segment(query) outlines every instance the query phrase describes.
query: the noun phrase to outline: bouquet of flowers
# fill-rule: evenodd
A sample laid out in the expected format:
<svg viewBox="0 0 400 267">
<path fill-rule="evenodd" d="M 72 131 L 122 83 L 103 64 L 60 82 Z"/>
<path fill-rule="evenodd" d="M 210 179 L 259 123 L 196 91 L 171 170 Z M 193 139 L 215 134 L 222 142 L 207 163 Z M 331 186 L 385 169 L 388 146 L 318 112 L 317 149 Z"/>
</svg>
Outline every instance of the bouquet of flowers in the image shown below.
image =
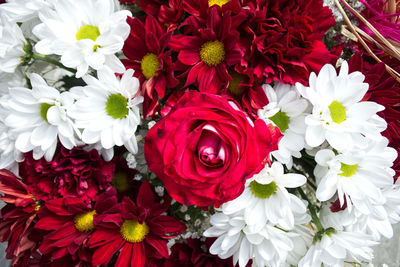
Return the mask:
<svg viewBox="0 0 400 267">
<path fill-rule="evenodd" d="M 8 242 L 5 253 L 12 266 L 151 266 L 164 267 L 181 266 L 210 267 L 353 266 L 371 263 L 374 248 L 383 237 L 392 238 L 392 225 L 400 221 L 400 161 L 397 156 L 400 148 L 400 7 L 395 0 L 298 0 L 7 0 L 0 4 L 0 198 L 5 204 L 0 211 L 0 242 Z"/>
</svg>

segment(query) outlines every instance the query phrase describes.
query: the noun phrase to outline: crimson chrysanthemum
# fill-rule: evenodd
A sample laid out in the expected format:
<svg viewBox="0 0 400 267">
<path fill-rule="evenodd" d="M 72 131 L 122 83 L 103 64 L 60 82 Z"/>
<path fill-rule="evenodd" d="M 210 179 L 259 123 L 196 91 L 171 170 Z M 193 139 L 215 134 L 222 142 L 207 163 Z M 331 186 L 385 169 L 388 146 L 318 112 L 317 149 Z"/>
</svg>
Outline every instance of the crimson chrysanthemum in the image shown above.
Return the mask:
<svg viewBox="0 0 400 267">
<path fill-rule="evenodd" d="M 216 93 L 221 89 L 223 84 L 233 79 L 228 72 L 228 67 L 236 64 L 240 62 L 241 56 L 238 46 L 239 34 L 235 29 L 241 21 L 239 18 L 233 18 L 229 11 L 219 15 L 217 8 L 214 7 L 209 10 L 209 15 L 206 20 L 199 17 L 189 16 L 181 26 L 184 34 L 175 35 L 171 39 L 169 45 L 172 50 L 179 52 L 178 56 L 178 60 L 186 66 L 186 70 L 183 76 L 187 76 L 184 87 L 194 84 L 198 86 L 199 90 L 203 92 Z"/>
<path fill-rule="evenodd" d="M 100 192 L 110 187 L 115 167 L 114 163 L 104 161 L 99 155 L 97 150 L 85 151 L 84 149 L 77 147 L 71 150 L 61 147 L 60 151 L 55 155 L 52 161 L 48 162 L 43 158 L 38 160 L 34 160 L 31 153 L 25 153 L 25 161 L 20 164 L 20 172 L 23 180 L 38 200 L 43 200 L 52 199 L 58 197 L 63 197 L 72 196 L 81 197 L 84 201 L 88 202 L 95 199 L 96 195 Z"/>
<path fill-rule="evenodd" d="M 3 195 L 0 199 L 6 203 L 6 206 L 1 209 L 0 214 L 0 242 L 9 242 L 6 251 L 6 257 L 12 260 L 11 266 L 29 266 L 22 264 L 28 262 L 31 255 L 36 249 L 38 245 L 38 240 L 32 238 L 33 227 L 37 219 L 36 213 L 40 208 L 40 204 L 35 200 L 34 195 L 30 193 L 28 188 L 22 181 L 9 171 L 5 170 L 0 170 L 0 191 Z"/>
<path fill-rule="evenodd" d="M 91 253 L 87 245 L 90 236 L 94 228 L 93 221 L 95 216 L 104 212 L 117 204 L 116 192 L 113 189 L 97 196 L 95 205 L 91 205 L 83 202 L 81 198 L 72 197 L 60 198 L 51 200 L 45 203 L 39 214 L 40 220 L 36 223 L 35 228 L 49 231 L 44 237 L 39 250 L 42 254 L 50 255 L 52 261 L 71 256 L 73 261 L 75 261 L 91 263 Z"/>
<path fill-rule="evenodd" d="M 141 186 L 135 203 L 128 197 L 124 198 L 121 203 L 110 209 L 105 213 L 95 217 L 94 222 L 95 229 L 89 241 L 89 247 L 95 249 L 92 259 L 92 265 L 98 265 L 107 264 L 115 253 L 120 252 L 114 267 L 125 267 L 130 266 L 141 267 L 145 266 L 146 259 L 153 258 L 164 258 L 168 257 L 167 239 L 175 237 L 184 231 L 187 226 L 173 218 L 166 215 L 160 215 L 169 208 L 170 200 L 165 199 L 162 204 L 157 203 L 149 183 L 146 180 Z"/>
<path fill-rule="evenodd" d="M 170 52 L 164 52 L 173 32 L 167 32 L 153 16 L 147 16 L 144 23 L 138 19 L 128 17 L 127 20 L 131 28 L 131 32 L 125 43 L 123 50 L 128 59 L 122 60 L 127 68 L 131 68 L 135 70 L 134 76 L 140 78 L 142 94 L 144 96 L 143 111 L 145 117 L 153 116 L 159 106 L 158 99 L 164 97 L 166 88 L 173 88 L 179 83 L 173 74 L 173 69 Z"/>
<path fill-rule="evenodd" d="M 326 31 L 335 24 L 335 20 L 329 7 L 324 7 L 321 0 L 300 0 L 296 1 L 288 0 L 277 1 L 265 0 L 251 0 L 245 2 L 242 13 L 246 14 L 246 19 L 239 29 L 240 33 L 240 41 L 241 49 L 245 54 L 241 62 L 242 66 L 254 69 L 254 73 L 261 82 L 265 78 L 266 84 L 275 81 L 293 84 L 297 82 L 307 84 L 310 73 L 314 72 L 318 73 L 322 66 L 337 58 L 326 49 L 325 44 L 321 41 Z"/>
</svg>

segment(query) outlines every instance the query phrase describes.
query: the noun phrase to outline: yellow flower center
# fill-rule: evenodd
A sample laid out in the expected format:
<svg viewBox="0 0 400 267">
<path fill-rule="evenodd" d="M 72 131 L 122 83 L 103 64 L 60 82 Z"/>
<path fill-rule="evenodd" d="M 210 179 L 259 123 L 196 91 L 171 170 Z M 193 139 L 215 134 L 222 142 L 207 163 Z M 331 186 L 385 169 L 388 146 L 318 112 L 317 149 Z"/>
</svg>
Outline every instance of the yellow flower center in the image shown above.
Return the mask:
<svg viewBox="0 0 400 267">
<path fill-rule="evenodd" d="M 328 107 L 329 107 L 331 117 L 333 122 L 340 124 L 342 122 L 346 119 L 346 111 L 343 105 L 337 101 L 333 101 Z"/>
<path fill-rule="evenodd" d="M 245 92 L 247 88 L 243 86 L 239 86 L 241 82 L 242 82 L 245 76 L 241 74 L 234 72 L 232 75 L 231 73 L 232 81 L 229 82 L 228 89 L 233 95 L 238 96 L 242 95 Z"/>
<path fill-rule="evenodd" d="M 140 242 L 144 240 L 145 236 L 149 233 L 149 228 L 145 222 L 144 221 L 141 225 L 137 220 L 125 220 L 122 225 L 120 229 L 120 231 L 122 238 L 129 242 L 134 243 Z"/>
<path fill-rule="evenodd" d="M 225 58 L 225 54 L 224 45 L 223 43 L 217 40 L 215 41 L 210 41 L 205 43 L 201 46 L 200 53 L 200 57 L 203 62 L 210 66 L 216 66 L 220 64 Z"/>
<path fill-rule="evenodd" d="M 96 39 L 100 36 L 100 32 L 98 27 L 90 25 L 84 25 L 77 31 L 76 36 L 76 40 L 89 39 L 96 41 Z"/>
<path fill-rule="evenodd" d="M 214 5 L 217 5 L 221 7 L 231 1 L 229 0 L 208 0 L 208 4 L 210 8 L 211 7 Z"/>
<path fill-rule="evenodd" d="M 349 165 L 347 164 L 341 163 L 341 169 L 339 169 L 343 172 L 339 174 L 340 176 L 349 177 L 353 176 L 356 173 L 358 166 L 357 164 L 353 165 Z"/>
<path fill-rule="evenodd" d="M 114 175 L 114 177 L 111 183 L 119 192 L 124 192 L 126 191 L 130 188 L 128 180 L 128 176 L 126 173 L 122 172 L 116 172 Z"/>
<path fill-rule="evenodd" d="M 141 68 L 142 72 L 146 79 L 149 79 L 153 77 L 159 75 L 155 72 L 158 70 L 160 63 L 159 63 L 157 55 L 156 55 L 152 53 L 147 53 L 142 59 L 141 64 Z"/>
<path fill-rule="evenodd" d="M 40 204 L 36 204 L 35 207 L 34 211 L 35 209 L 35 211 L 39 211 L 41 207 L 41 205 Z"/>
<path fill-rule="evenodd" d="M 96 213 L 96 211 L 94 210 L 87 213 L 81 213 L 77 214 L 74 218 L 75 227 L 78 231 L 83 232 L 85 232 L 93 230 L 94 228 L 93 220 Z"/>
</svg>

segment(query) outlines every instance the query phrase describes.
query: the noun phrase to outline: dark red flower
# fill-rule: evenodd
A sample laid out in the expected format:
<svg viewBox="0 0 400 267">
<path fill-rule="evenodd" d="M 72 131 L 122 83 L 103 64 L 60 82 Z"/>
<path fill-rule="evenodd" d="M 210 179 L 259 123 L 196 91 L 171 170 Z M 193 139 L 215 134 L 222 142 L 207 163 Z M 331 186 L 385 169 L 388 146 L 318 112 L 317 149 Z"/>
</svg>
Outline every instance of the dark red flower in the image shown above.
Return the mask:
<svg viewBox="0 0 400 267">
<path fill-rule="evenodd" d="M 400 83 L 398 82 L 387 72 L 383 63 L 379 64 L 370 64 L 362 58 L 360 54 L 355 54 L 349 61 L 349 72 L 360 71 L 365 75 L 365 82 L 369 84 L 369 88 L 363 100 L 373 101 L 384 106 L 386 109 L 378 113 L 378 115 L 385 119 L 388 125 L 387 129 L 382 133 L 389 141 L 389 146 L 390 146 L 397 150 L 397 151 L 400 156 L 400 120 L 399 122 L 400 114 Z M 395 160 L 393 168 L 396 172 L 395 180 L 400 174 L 400 159 L 399 157 Z"/>
<path fill-rule="evenodd" d="M 44 207 L 41 209 L 39 214 L 40 220 L 36 223 L 35 228 L 50 231 L 44 236 L 43 241 L 39 249 L 42 254 L 51 255 L 51 260 L 56 260 L 71 256 L 73 261 L 87 262 L 91 263 L 91 252 L 87 246 L 87 243 L 94 228 L 93 221 L 95 216 L 104 212 L 117 204 L 116 193 L 114 189 L 99 195 L 96 198 L 96 202 L 94 206 L 83 202 L 81 198 L 69 197 L 54 199 L 46 202 Z"/>
<path fill-rule="evenodd" d="M 40 207 L 39 203 L 35 201 L 34 196 L 30 193 L 28 188 L 22 181 L 9 171 L 5 170 L 0 170 L 0 191 L 3 195 L 0 199 L 8 204 L 0 210 L 0 242 L 9 242 L 6 251 L 6 256 L 8 259 L 12 259 L 12 266 L 24 266 L 23 262 L 28 262 L 31 255 L 37 248 L 39 240 L 34 240 L 31 236 L 33 230 L 33 226 L 37 220 L 36 213 Z"/>
<path fill-rule="evenodd" d="M 135 203 L 126 196 L 122 202 L 109 210 L 105 213 L 95 217 L 94 223 L 95 229 L 89 241 L 89 247 L 95 249 L 92 259 L 92 264 L 96 266 L 98 265 L 107 264 L 115 253 L 120 252 L 115 265 L 117 267 L 125 267 L 130 266 L 141 267 L 145 266 L 146 259 L 153 258 L 164 258 L 168 257 L 167 239 L 175 237 L 184 231 L 186 227 L 184 224 L 171 217 L 162 214 L 167 210 L 170 204 L 170 200 L 165 199 L 163 204 L 157 203 L 154 195 L 148 182 L 146 180 L 141 186 Z"/>
<path fill-rule="evenodd" d="M 48 162 L 43 158 L 38 160 L 34 160 L 31 153 L 25 153 L 25 161 L 20 164 L 20 172 L 24 182 L 28 185 L 29 189 L 35 196 L 37 200 L 46 200 L 61 197 L 67 197 L 71 196 L 80 197 L 85 201 L 95 200 L 95 196 L 100 192 L 110 187 L 113 176 L 115 166 L 113 162 L 107 162 L 102 159 L 96 150 L 86 151 L 81 148 L 77 147 L 71 150 L 61 147 L 60 151 L 56 153 L 52 161 Z"/>
<path fill-rule="evenodd" d="M 194 84 L 203 92 L 218 93 L 224 84 L 232 79 L 228 72 L 228 66 L 232 66 L 240 62 L 241 54 L 237 45 L 239 38 L 239 34 L 235 29 L 241 21 L 239 18 L 233 18 L 228 10 L 222 15 L 218 13 L 217 6 L 209 9 L 209 15 L 206 20 L 199 17 L 189 16 L 182 25 L 181 28 L 184 34 L 175 35 L 171 39 L 169 46 L 172 50 L 179 52 L 178 56 L 178 60 L 185 65 L 187 69 L 183 76 L 187 76 L 184 87 Z"/>
<path fill-rule="evenodd" d="M 139 7 L 147 14 L 156 17 L 160 23 L 168 28 L 168 31 L 174 31 L 177 27 L 182 19 L 184 12 L 182 0 L 170 0 L 166 1 L 158 0 L 140 0 L 139 3 Z"/>
<path fill-rule="evenodd" d="M 237 197 L 243 192 L 245 180 L 261 170 L 267 159 L 270 152 L 276 149 L 281 135 L 278 128 L 266 124 L 261 118 L 254 121 L 230 99 L 217 95 L 192 91 L 186 91 L 165 117 L 149 130 L 145 138 L 145 156 L 149 169 L 157 175 L 163 182 L 169 194 L 177 201 L 186 205 L 196 205 L 200 207 L 206 207 L 211 205 L 218 206 Z"/>
<path fill-rule="evenodd" d="M 241 49 L 245 54 L 241 62 L 242 66 L 254 69 L 254 73 L 261 82 L 266 77 L 265 83 L 269 83 L 275 81 L 292 84 L 298 82 L 307 84 L 310 72 L 319 72 L 320 68 L 327 63 L 330 63 L 335 56 L 326 49 L 325 44 L 321 41 L 326 31 L 336 23 L 328 6 L 324 7 L 322 1 L 318 0 L 300 0 L 296 1 L 288 0 L 275 1 L 265 0 L 251 0 L 249 1 L 243 1 L 243 12 L 248 17 L 239 29 L 240 33 L 240 45 Z"/>
<path fill-rule="evenodd" d="M 242 7 L 240 1 L 238 0 L 184 0 L 183 4 L 184 10 L 190 14 L 204 18 L 207 18 L 209 14 L 209 9 L 215 5 L 222 14 L 226 11 L 232 11 L 233 14 L 238 14 L 241 10 L 242 12 Z"/>
<path fill-rule="evenodd" d="M 153 116 L 159 107 L 158 100 L 164 97 L 166 88 L 172 88 L 178 85 L 179 81 L 173 77 L 173 67 L 171 59 L 170 52 L 164 52 L 173 32 L 167 32 L 153 16 L 147 16 L 144 24 L 138 19 L 128 17 L 127 21 L 131 27 L 131 32 L 124 45 L 123 50 L 128 59 L 123 60 L 124 65 L 135 70 L 134 76 L 139 78 L 142 85 L 142 95 L 144 96 L 143 111 L 145 117 Z"/>
<path fill-rule="evenodd" d="M 163 267 L 173 267 L 177 266 L 186 267 L 233 267 L 233 262 L 231 257 L 227 259 L 222 259 L 215 255 L 208 253 L 208 244 L 202 242 L 198 239 L 187 239 L 185 243 L 176 243 L 171 249 L 171 255 L 169 259 L 165 260 Z"/>
</svg>

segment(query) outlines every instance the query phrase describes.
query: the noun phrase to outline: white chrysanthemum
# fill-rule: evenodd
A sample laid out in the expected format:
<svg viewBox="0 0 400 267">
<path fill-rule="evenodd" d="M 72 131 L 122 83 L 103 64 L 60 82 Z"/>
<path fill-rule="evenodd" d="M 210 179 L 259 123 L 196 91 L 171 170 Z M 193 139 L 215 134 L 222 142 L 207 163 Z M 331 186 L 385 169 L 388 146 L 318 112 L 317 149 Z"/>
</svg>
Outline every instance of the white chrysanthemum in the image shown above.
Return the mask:
<svg viewBox="0 0 400 267">
<path fill-rule="evenodd" d="M 397 156 L 397 152 L 394 149 L 387 146 L 388 140 L 382 137 L 379 142 L 369 142 L 368 147 L 363 150 L 357 150 L 350 152 L 336 154 L 331 150 L 325 149 L 320 151 L 316 154 L 315 159 L 318 164 L 314 171 L 318 185 L 316 193 L 317 198 L 321 201 L 326 201 L 333 197 L 336 191 L 342 207 L 346 198 L 348 208 L 355 207 L 364 214 L 370 214 L 372 205 L 381 205 L 386 201 L 380 189 L 390 187 L 393 183 L 394 170 L 390 168 Z"/>
<path fill-rule="evenodd" d="M 298 262 L 298 267 L 318 267 L 323 265 L 327 267 L 332 266 L 336 267 L 345 266 L 345 262 L 357 262 L 359 263 L 365 261 L 369 262 L 373 257 L 373 251 L 371 247 L 377 244 L 377 242 L 373 241 L 370 236 L 362 233 L 339 231 L 329 227 L 324 233 L 320 233 L 314 238 L 314 242 L 304 257 Z"/>
<path fill-rule="evenodd" d="M 17 67 L 21 62 L 21 58 L 25 55 L 24 48 L 26 41 L 23 35 L 21 30 L 16 23 L 10 23 L 4 15 L 0 11 L 0 72 L 4 72 L 13 73 Z"/>
<path fill-rule="evenodd" d="M 400 179 L 397 179 L 396 183 L 391 187 L 383 190 L 382 193 L 386 199 L 386 201 L 384 207 L 386 209 L 391 224 L 394 224 L 400 222 Z"/>
<path fill-rule="evenodd" d="M 9 114 L 5 120 L 5 124 L 17 135 L 15 146 L 19 151 L 24 153 L 29 151 L 33 151 L 33 158 L 38 159 L 44 156 L 47 161 L 51 160 L 54 154 L 59 139 L 62 145 L 69 149 L 77 145 L 76 134 L 79 134 L 74 127 L 72 120 L 67 116 L 66 111 L 73 103 L 74 99 L 71 93 L 67 92 L 61 93 L 55 89 L 47 85 L 45 81 L 37 74 L 31 74 L 30 79 L 32 90 L 26 88 L 18 87 L 10 88 L 9 92 L 10 96 L 8 103 Z"/>
<path fill-rule="evenodd" d="M 18 174 L 18 166 L 17 162 L 23 161 L 23 157 L 22 153 L 15 149 L 15 136 L 10 129 L 10 128 L 5 125 L 5 119 L 9 113 L 8 106 L 9 95 L 5 95 L 0 98 L 0 169 L 7 169 L 13 172 L 13 173 Z"/>
<path fill-rule="evenodd" d="M 87 72 L 89 66 L 97 70 L 101 68 L 105 65 L 111 68 L 115 72 L 121 73 L 125 70 L 122 64 L 115 54 L 122 49 L 125 39 L 129 36 L 130 28 L 126 21 L 127 16 L 131 16 L 130 11 L 124 10 L 120 11 L 118 2 L 111 0 L 64 0 L 54 2 L 54 9 L 44 9 L 39 15 L 42 23 L 34 27 L 33 32 L 40 40 L 34 47 L 40 53 L 47 55 L 52 54 L 61 55 L 61 63 L 68 67 L 77 68 L 76 76 L 81 77 Z"/>
<path fill-rule="evenodd" d="M 296 233 L 285 231 L 276 227 L 269 223 L 264 226 L 259 232 L 253 232 L 246 224 L 243 214 L 239 213 L 228 215 L 218 212 L 212 216 L 210 222 L 212 226 L 204 232 L 204 236 L 211 237 L 218 237 L 210 248 L 210 253 L 218 256 L 223 259 L 233 256 L 233 262 L 235 266 L 238 261 L 240 267 L 244 267 L 250 259 L 253 260 L 253 266 L 264 267 L 264 266 L 279 267 L 285 263 L 289 252 L 293 250 L 294 246 L 291 237 L 296 236 Z"/>
<path fill-rule="evenodd" d="M 133 70 L 131 69 L 125 72 L 121 79 L 117 78 L 114 73 L 108 67 L 98 71 L 98 79 L 88 75 L 83 77 L 88 86 L 82 87 L 75 87 L 70 90 L 76 96 L 77 100 L 73 107 L 69 111 L 69 115 L 75 119 L 78 128 L 83 129 L 82 140 L 87 144 L 94 144 L 99 143 L 103 148 L 107 150 L 111 149 L 115 146 L 120 146 L 124 145 L 130 153 L 136 153 L 138 149 L 135 134 L 137 127 L 140 123 L 139 105 L 143 102 L 143 97 L 139 95 L 139 82 L 137 78 L 133 77 Z"/>
<path fill-rule="evenodd" d="M 388 215 L 383 206 L 376 205 L 369 208 L 372 210 L 371 214 L 366 215 L 362 213 L 356 209 L 346 209 L 335 212 L 332 212 L 328 206 L 329 205 L 324 205 L 320 212 L 320 216 L 322 224 L 326 227 L 332 227 L 339 230 L 344 230 L 350 232 L 358 232 L 370 235 L 372 240 L 379 241 L 382 235 L 390 239 L 393 235 L 393 231 Z"/>
<path fill-rule="evenodd" d="M 381 137 L 380 132 L 386 128 L 386 122 L 375 113 L 384 109 L 384 107 L 373 102 L 365 101 L 360 102 L 364 96 L 368 89 L 368 84 L 364 83 L 364 75 L 359 72 L 348 73 L 348 64 L 344 60 L 338 76 L 335 69 L 332 65 L 325 65 L 321 70 L 317 77 L 315 73 L 311 73 L 309 80 L 310 87 L 306 87 L 298 83 L 296 85 L 301 95 L 310 101 L 313 106 L 312 114 L 307 116 L 305 120 L 307 126 L 305 136 L 306 141 L 309 146 L 314 147 L 321 145 L 326 139 L 332 147 L 338 150 L 352 149 L 353 146 L 366 146 L 366 138 L 377 140 Z"/>
<path fill-rule="evenodd" d="M 301 186 L 307 181 L 303 175 L 290 173 L 284 175 L 284 169 L 281 163 L 274 162 L 271 167 L 267 166 L 259 173 L 246 181 L 245 190 L 239 197 L 222 205 L 221 208 L 225 214 L 232 214 L 243 210 L 244 214 L 244 219 L 247 225 L 255 232 L 259 231 L 268 221 L 284 229 L 288 230 L 294 228 L 294 213 L 299 214 L 306 214 L 306 207 L 302 201 L 294 195 L 289 193 L 285 188 L 295 188 Z"/>
<path fill-rule="evenodd" d="M 263 88 L 268 98 L 269 104 L 258 111 L 258 116 L 268 122 L 272 122 L 279 127 L 283 135 L 283 136 L 278 145 L 279 150 L 271 152 L 273 156 L 282 163 L 287 165 L 289 169 L 292 167 L 293 161 L 292 156 L 299 158 L 301 157 L 300 151 L 304 148 L 305 142 L 304 137 L 306 126 L 304 120 L 306 115 L 306 111 L 309 105 L 307 100 L 301 98 L 295 86 L 278 83 L 272 88 L 270 85 L 264 84 Z"/>
<path fill-rule="evenodd" d="M 0 5 L 0 12 L 4 13 L 11 22 L 25 22 L 32 19 L 36 18 L 38 16 L 38 12 L 45 8 L 49 8 L 53 6 L 53 0 L 32 0 L 26 1 L 28 0 L 7 0 L 7 2 Z"/>
<path fill-rule="evenodd" d="M 286 261 L 288 266 L 292 267 L 293 266 L 297 266 L 297 265 L 301 258 L 305 255 L 312 243 L 314 231 L 311 230 L 308 226 L 302 225 L 296 225 L 294 229 L 291 232 L 293 233 L 291 237 L 290 237 L 292 241 L 294 246 L 293 250 L 289 251 Z"/>
</svg>

